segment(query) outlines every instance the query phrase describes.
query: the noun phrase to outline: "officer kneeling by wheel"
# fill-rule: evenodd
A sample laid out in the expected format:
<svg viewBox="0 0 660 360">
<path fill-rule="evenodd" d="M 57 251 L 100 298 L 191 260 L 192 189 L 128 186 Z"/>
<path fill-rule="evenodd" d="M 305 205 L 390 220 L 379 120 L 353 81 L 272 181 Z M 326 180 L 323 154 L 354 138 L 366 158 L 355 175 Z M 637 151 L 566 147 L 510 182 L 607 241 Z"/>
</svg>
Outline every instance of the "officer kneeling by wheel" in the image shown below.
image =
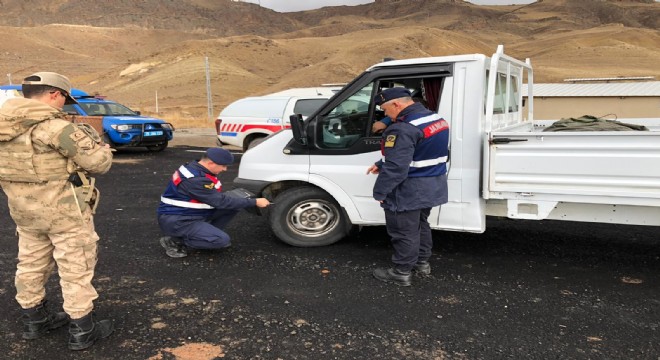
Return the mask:
<svg viewBox="0 0 660 360">
<path fill-rule="evenodd" d="M 217 175 L 227 170 L 227 166 L 233 163 L 234 159 L 230 152 L 221 148 L 209 148 L 199 161 L 193 161 L 180 166 L 173 174 L 162 196 L 158 211 L 158 222 L 162 232 L 167 236 L 160 238 L 160 243 L 169 257 L 178 258 L 187 256 L 187 248 L 198 249 L 217 249 L 229 247 L 231 243 L 231 237 L 223 230 L 240 209 L 245 209 L 254 207 L 265 208 L 271 203 L 265 198 L 251 198 L 249 193 L 223 192 L 221 183 Z"/>
</svg>

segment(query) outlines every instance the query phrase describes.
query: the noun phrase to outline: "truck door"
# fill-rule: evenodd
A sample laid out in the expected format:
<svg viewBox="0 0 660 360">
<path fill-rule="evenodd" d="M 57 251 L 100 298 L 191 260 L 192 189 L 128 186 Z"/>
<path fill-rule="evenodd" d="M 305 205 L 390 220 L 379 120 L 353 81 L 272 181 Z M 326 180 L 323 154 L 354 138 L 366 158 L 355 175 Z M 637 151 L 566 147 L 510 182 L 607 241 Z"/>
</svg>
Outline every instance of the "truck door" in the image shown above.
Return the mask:
<svg viewBox="0 0 660 360">
<path fill-rule="evenodd" d="M 409 67 L 398 69 L 385 69 L 371 73 L 359 78 L 323 107 L 307 129 L 307 134 L 313 133 L 313 142 L 310 147 L 310 181 L 319 184 L 336 198 L 347 211 L 353 224 L 384 223 L 384 214 L 378 202 L 372 198 L 372 189 L 377 176 L 366 173 L 367 168 L 381 158 L 380 145 L 381 135 L 372 133 L 372 124 L 386 116 L 373 102 L 374 95 L 383 89 L 397 86 L 408 88 L 418 100 L 426 103 L 427 107 L 437 110 L 444 80 L 449 73 L 449 66 L 436 66 L 432 72 L 427 65 L 424 69 Z"/>
</svg>

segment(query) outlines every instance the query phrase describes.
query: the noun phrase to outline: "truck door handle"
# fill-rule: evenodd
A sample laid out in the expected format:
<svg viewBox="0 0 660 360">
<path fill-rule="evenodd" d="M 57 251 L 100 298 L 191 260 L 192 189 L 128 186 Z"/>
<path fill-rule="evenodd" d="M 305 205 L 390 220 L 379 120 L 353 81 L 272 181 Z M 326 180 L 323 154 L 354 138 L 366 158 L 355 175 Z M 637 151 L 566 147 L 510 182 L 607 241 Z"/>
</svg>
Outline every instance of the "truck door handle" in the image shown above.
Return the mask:
<svg viewBox="0 0 660 360">
<path fill-rule="evenodd" d="M 501 138 L 494 138 L 489 141 L 490 144 L 507 144 L 511 142 L 517 142 L 528 141 L 528 139 L 521 139 Z"/>
</svg>

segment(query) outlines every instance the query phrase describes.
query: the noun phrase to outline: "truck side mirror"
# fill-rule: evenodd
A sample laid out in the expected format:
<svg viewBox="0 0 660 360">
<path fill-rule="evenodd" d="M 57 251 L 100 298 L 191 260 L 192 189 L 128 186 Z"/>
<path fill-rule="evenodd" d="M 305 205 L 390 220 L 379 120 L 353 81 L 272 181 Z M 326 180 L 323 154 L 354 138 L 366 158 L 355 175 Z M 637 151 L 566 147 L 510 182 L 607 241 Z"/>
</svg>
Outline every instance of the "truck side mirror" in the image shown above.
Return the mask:
<svg viewBox="0 0 660 360">
<path fill-rule="evenodd" d="M 301 114 L 295 114 L 290 116 L 290 121 L 291 127 L 293 134 L 293 140 L 297 143 L 301 145 L 306 145 L 307 141 L 304 129 L 304 124 L 303 119 Z"/>
</svg>

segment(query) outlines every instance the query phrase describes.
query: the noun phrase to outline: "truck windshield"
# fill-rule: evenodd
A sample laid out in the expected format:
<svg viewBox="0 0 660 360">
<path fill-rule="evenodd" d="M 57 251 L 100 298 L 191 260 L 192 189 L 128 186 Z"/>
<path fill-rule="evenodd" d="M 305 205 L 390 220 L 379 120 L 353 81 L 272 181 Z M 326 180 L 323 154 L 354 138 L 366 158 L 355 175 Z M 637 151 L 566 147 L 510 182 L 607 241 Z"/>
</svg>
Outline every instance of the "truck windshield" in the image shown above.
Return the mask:
<svg viewBox="0 0 660 360">
<path fill-rule="evenodd" d="M 106 102 L 102 103 L 79 103 L 79 104 L 87 114 L 89 116 L 120 116 L 125 115 L 134 116 L 138 116 L 138 114 L 127 107 L 117 103 Z"/>
</svg>

